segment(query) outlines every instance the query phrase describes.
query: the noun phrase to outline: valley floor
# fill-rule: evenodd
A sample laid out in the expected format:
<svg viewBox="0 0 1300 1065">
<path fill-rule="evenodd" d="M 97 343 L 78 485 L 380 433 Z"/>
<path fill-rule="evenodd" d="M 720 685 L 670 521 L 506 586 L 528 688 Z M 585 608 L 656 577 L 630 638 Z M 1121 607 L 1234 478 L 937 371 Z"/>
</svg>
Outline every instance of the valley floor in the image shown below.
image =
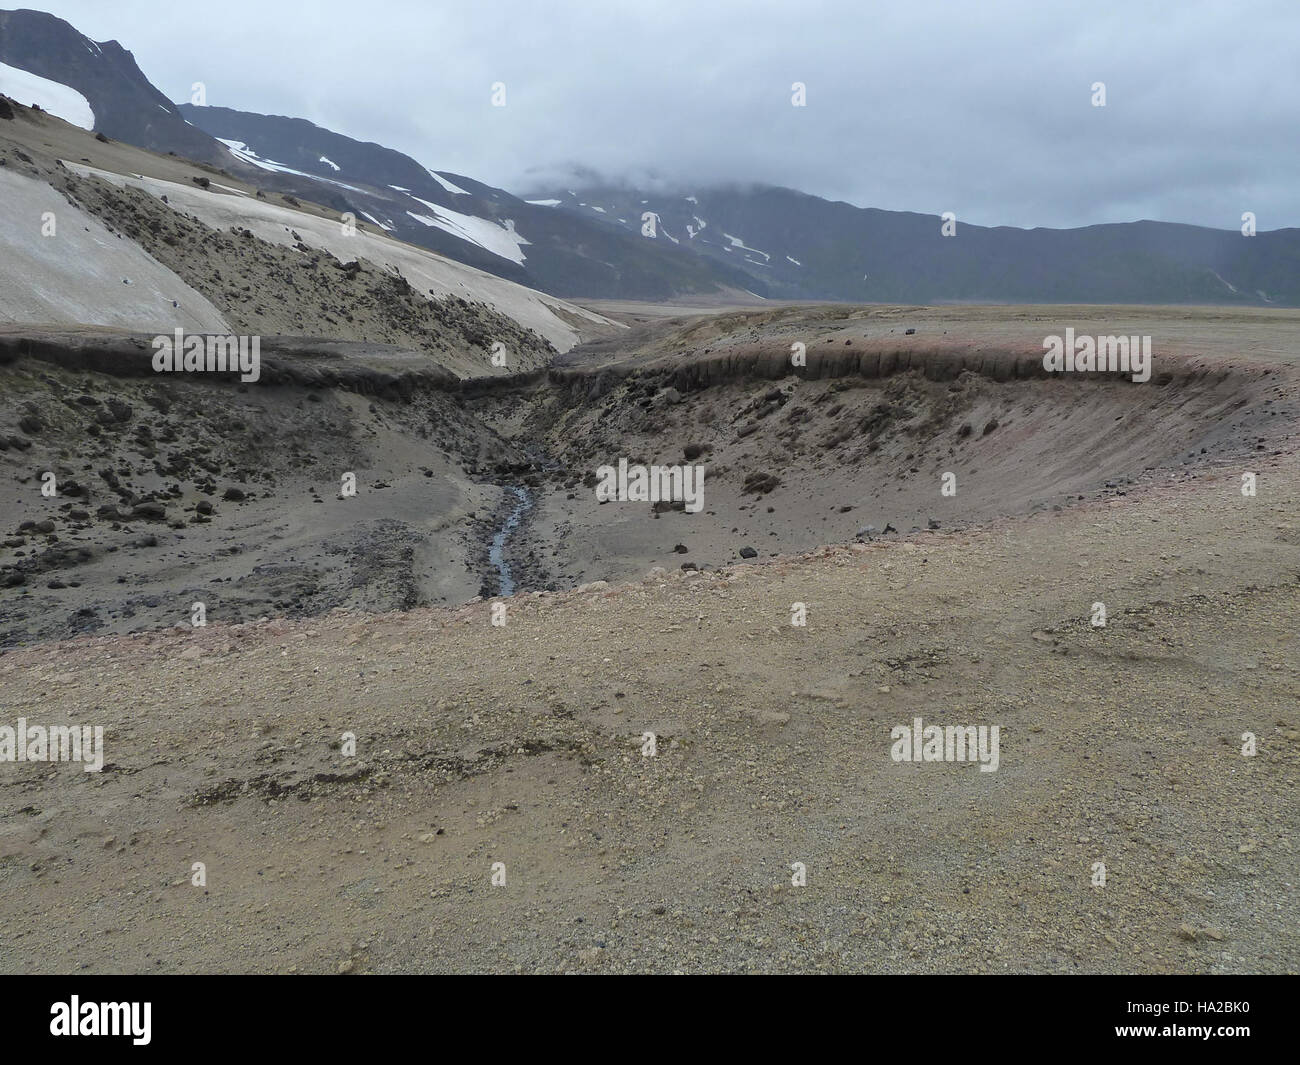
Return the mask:
<svg viewBox="0 0 1300 1065">
<path fill-rule="evenodd" d="M 100 775 L 67 764 L 7 766 L 0 837 L 0 969 L 7 971 L 770 971 L 1295 972 L 1300 966 L 1296 847 L 1300 666 L 1294 622 L 1300 603 L 1300 469 L 1293 456 L 1262 464 L 1258 496 L 1242 498 L 1235 475 L 919 544 L 856 545 L 714 574 L 656 575 L 628 585 L 509 599 L 504 626 L 493 626 L 489 604 L 82 640 L 6 653 L 0 665 L 7 706 L 34 721 L 103 723 L 108 762 Z M 891 761 L 891 728 L 924 723 L 1000 725 L 1000 767 Z M 1104 630 L 1089 625 L 1095 600 L 1110 611 Z M 793 603 L 807 604 L 807 627 L 791 625 Z M 207 887 L 191 885 L 193 862 L 205 863 Z M 356 757 L 340 753 L 343 733 L 356 734 Z M 794 862 L 806 866 L 807 886 L 791 886 Z M 645 732 L 656 733 L 656 756 L 642 755 Z M 1245 732 L 1256 735 L 1257 754 L 1242 756 Z"/>
<path fill-rule="evenodd" d="M 318 565 L 338 599 L 290 617 L 211 609 L 206 628 L 155 624 L 9 647 L 0 657 L 6 725 L 102 725 L 103 771 L 73 763 L 7 762 L 0 779 L 0 972 L 778 972 L 1293 973 L 1300 969 L 1297 777 L 1300 772 L 1300 469 L 1291 383 L 1211 374 L 1198 391 L 1078 392 L 1079 404 L 1052 402 L 1046 386 L 878 381 L 815 401 L 828 382 L 802 382 L 787 405 L 763 399 L 771 384 L 722 383 L 670 403 L 662 380 L 642 408 L 639 377 L 586 401 L 424 398 L 403 408 L 341 392 L 193 398 L 181 392 L 151 425 L 200 446 L 222 425 L 243 441 L 271 423 L 304 449 L 317 425 L 319 473 L 279 446 L 221 453 L 217 487 L 249 466 L 247 502 L 217 501 L 212 524 L 157 525 L 159 541 L 184 533 L 179 549 L 228 529 L 295 566 Z M 633 542 L 613 580 L 539 591 L 519 557 L 524 589 L 510 598 L 389 611 L 361 571 L 312 553 L 348 534 L 327 486 L 344 460 L 379 454 L 404 479 L 351 503 L 387 508 L 435 544 L 496 513 L 488 482 L 532 477 L 544 498 L 531 544 L 587 506 L 576 460 L 602 454 L 604 432 L 649 449 L 665 423 L 664 449 L 715 425 L 716 514 L 641 516 L 655 550 L 677 559 L 670 542 L 686 520 L 720 544 L 704 571 L 649 566 Z M 930 439 L 963 465 L 969 524 L 854 538 L 836 492 L 906 501 L 891 470 Z M 1105 413 L 1099 394 L 1123 416 L 1116 450 L 1074 454 L 1083 500 L 1053 505 L 1033 479 L 1043 443 L 1066 444 Z M 997 771 L 966 761 L 895 761 L 896 729 L 921 725 L 998 726 Z M 732 520 L 776 522 L 787 511 L 834 514 L 821 548 L 773 536 L 750 563 L 734 558 Z M 30 452 L 76 438 L 76 424 L 56 424 L 41 372 L 75 395 L 62 375 L 21 361 L 14 370 L 48 417 Z M 786 484 L 755 501 L 733 483 L 784 448 Z M 549 474 L 510 442 L 526 429 L 575 461 Z M 56 535 L 138 538 L 141 522 L 63 524 Z M 286 484 L 318 518 L 265 543 L 259 531 L 293 518 Z M 178 573 L 152 610 L 184 617 L 190 577 Z M 386 525 L 373 534 L 399 574 L 403 542 Z M 955 434 L 957 421 L 1002 414 L 995 431 Z M 865 417 L 867 425 L 830 447 L 821 433 Z M 459 574 L 478 566 L 465 545 L 447 549 Z M 433 433 L 443 464 L 427 466 L 420 426 Z M 871 414 L 882 402 L 901 412 L 882 432 Z M 1099 483 L 1120 462 L 1133 464 L 1131 482 Z M 117 564 L 101 543 L 87 573 Z M 136 562 L 145 589 L 168 574 Z M 820 415 L 810 422 L 783 417 L 802 404 Z M 1256 494 L 1242 495 L 1242 473 L 1256 474 Z M 589 551 L 574 532 L 566 558 Z M 829 493 L 801 502 L 823 476 Z"/>
</svg>

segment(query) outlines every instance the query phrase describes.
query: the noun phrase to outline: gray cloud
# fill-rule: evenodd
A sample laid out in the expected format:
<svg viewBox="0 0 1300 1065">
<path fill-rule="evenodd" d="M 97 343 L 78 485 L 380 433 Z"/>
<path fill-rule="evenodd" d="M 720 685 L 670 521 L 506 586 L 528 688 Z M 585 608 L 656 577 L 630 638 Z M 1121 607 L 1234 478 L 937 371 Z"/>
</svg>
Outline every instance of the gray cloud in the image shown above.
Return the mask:
<svg viewBox="0 0 1300 1065">
<path fill-rule="evenodd" d="M 983 224 L 1068 226 L 1146 218 L 1237 228 L 1242 211 L 1255 211 L 1261 230 L 1300 225 L 1300 122 L 1300 8 L 1293 1 L 981 0 L 977 3 L 661 0 L 645 5 L 570 0 L 458 3 L 227 0 L 219 5 L 178 5 L 160 0 L 66 0 L 47 7 L 96 40 L 115 38 L 132 51 L 144 72 L 172 99 L 188 99 L 192 82 L 204 81 L 210 104 L 303 117 L 340 132 L 403 150 L 425 164 L 524 192 L 582 165 L 612 178 L 652 176 L 682 188 L 729 180 L 777 183 L 863 206 L 958 214 L 960 220 Z M 791 107 L 791 83 L 807 84 L 807 107 Z M 1091 84 L 1106 84 L 1107 107 L 1091 106 Z M 507 107 L 490 106 L 493 82 L 505 83 Z"/>
</svg>

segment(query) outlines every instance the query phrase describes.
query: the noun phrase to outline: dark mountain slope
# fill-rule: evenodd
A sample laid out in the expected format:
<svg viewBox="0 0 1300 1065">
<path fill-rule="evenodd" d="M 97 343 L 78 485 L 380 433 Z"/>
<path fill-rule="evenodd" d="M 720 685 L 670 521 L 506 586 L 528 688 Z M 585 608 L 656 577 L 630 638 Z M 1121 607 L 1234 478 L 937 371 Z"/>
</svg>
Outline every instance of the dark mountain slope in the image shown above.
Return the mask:
<svg viewBox="0 0 1300 1065">
<path fill-rule="evenodd" d="M 1101 225 L 1068 230 L 973 226 L 957 220 L 955 236 L 943 236 L 940 216 L 855 207 L 775 186 L 736 186 L 701 189 L 689 194 L 662 194 L 613 185 L 542 191 L 533 196 L 560 201 L 552 210 L 640 234 L 646 215 L 653 216 L 656 240 L 690 248 L 700 255 L 736 267 L 765 283 L 771 296 L 889 302 L 987 301 L 1008 302 L 1215 303 L 1245 305 L 1300 305 L 1300 229 L 1285 229 L 1246 237 L 1237 231 L 1149 221 Z"/>
<path fill-rule="evenodd" d="M 435 173 L 404 154 L 374 143 L 358 141 L 299 119 L 183 104 L 180 112 L 202 130 L 231 144 L 240 155 L 257 160 L 280 179 L 276 187 L 288 187 L 319 202 L 369 218 L 400 238 L 558 296 L 659 299 L 690 293 L 718 291 L 722 286 L 743 287 L 764 295 L 766 284 L 725 263 L 716 263 L 683 249 L 652 242 L 596 221 L 529 203 L 504 191 L 459 175 Z"/>
<path fill-rule="evenodd" d="M 64 20 L 43 12 L 24 9 L 0 12 L 0 61 L 71 87 L 87 98 L 96 116 L 95 129 L 112 138 L 155 151 L 172 151 L 197 161 L 225 166 L 229 156 L 213 138 L 187 123 L 177 107 L 149 82 L 137 65 L 132 54 L 115 41 L 93 42 Z"/>
</svg>

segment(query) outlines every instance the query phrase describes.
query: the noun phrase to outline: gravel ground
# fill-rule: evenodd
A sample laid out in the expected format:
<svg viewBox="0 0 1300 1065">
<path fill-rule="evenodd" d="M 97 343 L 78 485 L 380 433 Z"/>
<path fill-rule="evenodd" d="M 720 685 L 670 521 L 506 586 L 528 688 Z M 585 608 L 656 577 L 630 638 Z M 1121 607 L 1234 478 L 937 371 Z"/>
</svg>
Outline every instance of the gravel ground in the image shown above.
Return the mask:
<svg viewBox="0 0 1300 1065">
<path fill-rule="evenodd" d="M 74 764 L 6 764 L 0 780 L 0 969 L 10 972 L 588 972 L 1294 972 L 1300 968 L 1296 843 L 1300 681 L 1294 622 L 1300 602 L 1300 463 L 1292 455 L 1258 460 L 1259 494 L 1243 498 L 1235 470 L 959 534 L 837 547 L 707 574 L 655 573 L 638 582 L 511 598 L 499 626 L 490 603 L 372 616 L 358 614 L 69 641 L 0 656 L 8 717 L 105 726 L 106 765 L 95 775 Z M 926 723 L 1000 726 L 1000 766 L 891 760 L 891 730 L 920 716 Z M 1096 601 L 1109 611 L 1105 629 L 1089 624 Z M 791 625 L 793 603 L 807 605 L 807 626 Z M 1255 734 L 1256 754 L 1242 755 L 1244 732 Z"/>
</svg>

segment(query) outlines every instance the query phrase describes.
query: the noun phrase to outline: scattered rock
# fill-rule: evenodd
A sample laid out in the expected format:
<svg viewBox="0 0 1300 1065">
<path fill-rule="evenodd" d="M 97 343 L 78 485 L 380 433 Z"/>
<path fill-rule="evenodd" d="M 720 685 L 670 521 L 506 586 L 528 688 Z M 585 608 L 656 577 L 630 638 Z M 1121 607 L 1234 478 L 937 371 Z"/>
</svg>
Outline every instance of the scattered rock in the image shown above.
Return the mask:
<svg viewBox="0 0 1300 1065">
<path fill-rule="evenodd" d="M 149 521 L 167 521 L 166 506 L 156 501 L 146 501 L 138 504 L 132 508 L 132 518 Z"/>
</svg>

